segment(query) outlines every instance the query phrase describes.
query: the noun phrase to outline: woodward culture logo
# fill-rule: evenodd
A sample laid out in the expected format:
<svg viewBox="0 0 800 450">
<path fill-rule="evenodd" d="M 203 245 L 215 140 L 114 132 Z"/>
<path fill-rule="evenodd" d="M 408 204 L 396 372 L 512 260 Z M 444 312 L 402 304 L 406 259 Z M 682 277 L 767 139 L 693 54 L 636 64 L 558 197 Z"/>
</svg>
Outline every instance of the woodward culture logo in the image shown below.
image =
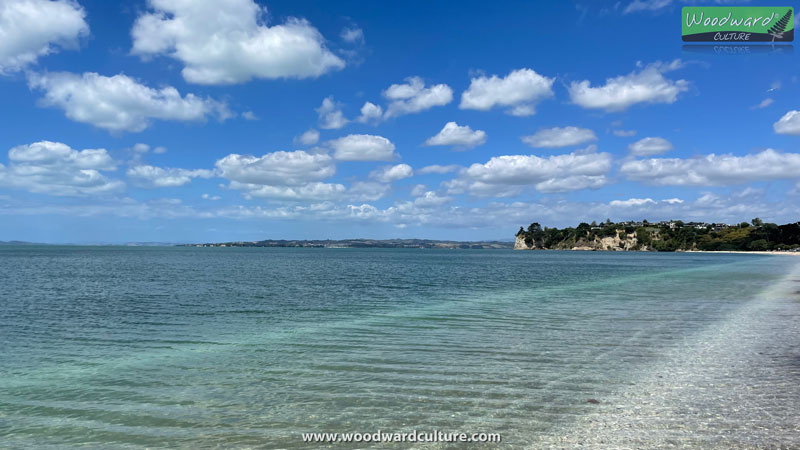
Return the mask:
<svg viewBox="0 0 800 450">
<path fill-rule="evenodd" d="M 794 20 L 793 7 L 682 7 L 682 40 L 688 42 L 792 42 L 794 35 Z"/>
</svg>

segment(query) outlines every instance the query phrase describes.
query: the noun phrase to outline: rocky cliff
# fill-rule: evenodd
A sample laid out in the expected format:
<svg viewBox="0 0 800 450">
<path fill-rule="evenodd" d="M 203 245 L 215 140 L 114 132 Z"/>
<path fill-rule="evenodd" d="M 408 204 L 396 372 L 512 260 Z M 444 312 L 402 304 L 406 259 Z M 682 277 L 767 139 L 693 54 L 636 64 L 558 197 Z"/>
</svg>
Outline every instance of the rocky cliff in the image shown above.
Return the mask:
<svg viewBox="0 0 800 450">
<path fill-rule="evenodd" d="M 539 250 L 546 249 L 569 250 L 602 251 L 627 251 L 636 250 L 645 251 L 650 250 L 645 246 L 639 245 L 635 234 L 629 234 L 622 238 L 621 234 L 625 235 L 623 230 L 618 230 L 616 236 L 604 237 L 595 237 L 592 239 L 580 239 L 576 241 L 571 240 L 559 242 L 547 248 L 542 241 L 533 241 L 531 245 L 526 244 L 524 235 L 517 235 L 514 246 L 514 250 Z"/>
</svg>

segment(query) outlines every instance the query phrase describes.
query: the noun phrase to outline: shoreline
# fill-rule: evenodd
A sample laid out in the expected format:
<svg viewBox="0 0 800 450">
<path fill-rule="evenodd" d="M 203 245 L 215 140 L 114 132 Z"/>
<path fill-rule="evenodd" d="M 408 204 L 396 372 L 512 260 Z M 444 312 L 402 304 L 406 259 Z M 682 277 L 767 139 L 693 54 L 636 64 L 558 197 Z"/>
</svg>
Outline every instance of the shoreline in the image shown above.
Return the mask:
<svg viewBox="0 0 800 450">
<path fill-rule="evenodd" d="M 736 251 L 732 251 L 726 250 L 727 251 L 693 250 L 688 250 L 680 253 L 718 253 L 741 254 L 747 254 L 770 255 L 779 255 L 800 256 L 800 252 L 788 251 L 744 251 L 740 250 Z"/>
</svg>

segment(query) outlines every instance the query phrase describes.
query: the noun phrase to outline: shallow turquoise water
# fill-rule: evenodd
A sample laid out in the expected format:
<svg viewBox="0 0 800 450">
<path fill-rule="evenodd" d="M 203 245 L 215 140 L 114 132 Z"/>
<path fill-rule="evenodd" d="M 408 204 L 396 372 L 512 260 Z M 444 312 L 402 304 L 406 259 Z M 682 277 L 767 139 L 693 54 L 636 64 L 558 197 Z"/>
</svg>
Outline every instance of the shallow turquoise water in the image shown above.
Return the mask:
<svg viewBox="0 0 800 450">
<path fill-rule="evenodd" d="M 333 249 L 0 247 L 0 447 L 200 447 L 317 448 L 320 444 L 303 444 L 301 432 L 435 431 L 499 432 L 508 447 L 673 447 L 709 448 L 799 446 L 800 384 L 800 275 L 795 257 L 724 254 L 691 254 Z"/>
</svg>

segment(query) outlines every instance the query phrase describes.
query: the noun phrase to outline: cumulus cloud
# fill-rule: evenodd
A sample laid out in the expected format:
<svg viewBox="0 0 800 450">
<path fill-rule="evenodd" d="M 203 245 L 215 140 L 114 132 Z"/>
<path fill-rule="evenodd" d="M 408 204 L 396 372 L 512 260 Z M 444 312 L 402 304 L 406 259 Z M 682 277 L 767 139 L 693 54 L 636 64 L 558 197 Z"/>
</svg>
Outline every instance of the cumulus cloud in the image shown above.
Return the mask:
<svg viewBox="0 0 800 450">
<path fill-rule="evenodd" d="M 469 88 L 462 93 L 460 107 L 462 109 L 472 109 L 486 111 L 496 107 L 506 107 L 509 114 L 519 116 L 528 116 L 535 113 L 535 106 L 542 100 L 553 96 L 552 85 L 555 79 L 545 77 L 528 68 L 511 71 L 507 76 L 502 78 L 494 74 L 490 77 L 482 76 L 472 78 Z"/>
<path fill-rule="evenodd" d="M 443 205 L 452 201 L 453 199 L 452 197 L 439 195 L 439 194 L 433 191 L 427 191 L 416 197 L 414 201 L 414 205 L 416 206 L 425 208 L 430 207 L 435 207 Z"/>
<path fill-rule="evenodd" d="M 245 198 L 259 198 L 289 201 L 318 200 L 331 200 L 339 197 L 347 190 L 343 185 L 335 183 L 324 183 L 323 180 L 335 175 L 335 167 L 332 157 L 323 153 L 310 153 L 303 151 L 277 151 L 258 157 L 250 155 L 231 154 L 217 161 L 215 165 L 218 174 L 230 181 L 228 188 L 243 191 Z"/>
<path fill-rule="evenodd" d="M 288 152 L 284 151 L 271 152 L 259 157 L 249 155 L 231 154 L 215 162 L 215 167 L 221 176 L 233 182 L 248 184 L 282 186 L 299 186 L 311 182 L 320 181 L 335 174 L 335 166 L 331 157 L 326 154 L 314 154 L 303 151 Z"/>
<path fill-rule="evenodd" d="M 364 34 L 362 29 L 355 27 L 345 27 L 340 34 L 340 36 L 345 42 L 354 43 L 364 43 Z"/>
<path fill-rule="evenodd" d="M 424 81 L 419 77 L 409 77 L 404 84 L 393 84 L 383 92 L 383 96 L 389 101 L 384 117 L 389 118 L 418 112 L 438 106 L 446 105 L 452 101 L 453 95 L 452 89 L 447 84 L 439 84 L 426 87 Z"/>
<path fill-rule="evenodd" d="M 14 147 L 8 152 L 9 166 L 0 165 L 0 185 L 22 189 L 32 192 L 60 196 L 82 196 L 112 193 L 124 189 L 124 182 L 110 179 L 100 172 L 116 170 L 114 161 L 105 149 L 97 149 L 75 150 L 63 143 L 47 141 L 41 141 L 31 144 Z"/>
<path fill-rule="evenodd" d="M 324 36 L 305 19 L 289 18 L 285 23 L 269 26 L 265 21 L 267 10 L 252 0 L 204 0 L 194 1 L 148 0 L 150 10 L 137 18 L 132 30 L 133 46 L 131 53 L 145 57 L 164 55 L 175 59 L 184 64 L 182 75 L 188 82 L 202 84 L 231 84 L 245 82 L 255 78 L 267 79 L 316 77 L 345 66 L 344 61 L 326 48 Z"/>
<path fill-rule="evenodd" d="M 464 167 L 457 165 L 429 165 L 417 170 L 417 174 L 443 174 L 458 171 Z"/>
<path fill-rule="evenodd" d="M 463 172 L 461 177 L 446 183 L 450 193 L 468 192 L 480 196 L 511 196 L 520 193 L 523 186 L 532 186 L 540 192 L 563 192 L 579 190 L 587 188 L 599 188 L 608 182 L 606 175 L 611 166 L 611 155 L 607 153 L 587 152 L 583 151 L 551 156 L 544 158 L 532 155 L 507 155 L 494 157 L 484 164 L 473 164 Z"/>
<path fill-rule="evenodd" d="M 319 142 L 320 134 L 318 130 L 312 128 L 306 131 L 299 136 L 296 136 L 293 141 L 297 146 L 297 144 L 305 146 L 315 145 Z"/>
<path fill-rule="evenodd" d="M 413 176 L 413 171 L 412 167 L 406 164 L 400 164 L 392 166 L 385 166 L 375 170 L 370 173 L 369 177 L 381 182 L 388 183 Z"/>
<path fill-rule="evenodd" d="M 250 198 L 255 197 L 275 200 L 298 201 L 305 201 L 309 200 L 322 201 L 337 199 L 346 192 L 345 186 L 338 184 L 318 182 L 313 182 L 298 186 L 285 186 L 265 185 L 249 183 L 232 182 L 229 188 L 245 191 L 245 197 Z"/>
<path fill-rule="evenodd" d="M 568 90 L 572 102 L 584 108 L 591 109 L 600 109 L 610 112 L 616 112 L 623 111 L 636 104 L 643 103 L 661 103 L 670 104 L 676 101 L 680 93 L 688 91 L 689 83 L 685 80 L 673 80 L 665 78 L 663 74 L 681 67 L 681 62 L 676 60 L 669 64 L 655 63 L 647 65 L 629 74 L 607 79 L 605 85 L 592 87 L 590 81 L 586 80 L 571 83 Z"/>
<path fill-rule="evenodd" d="M 477 130 L 473 131 L 469 126 L 460 126 L 455 122 L 448 122 L 438 134 L 426 140 L 424 144 L 428 146 L 451 146 L 465 148 L 473 148 L 477 146 L 482 145 L 486 142 L 486 133 L 481 130 Z"/>
<path fill-rule="evenodd" d="M 178 187 L 190 183 L 193 178 L 209 178 L 213 176 L 213 170 L 197 169 L 193 170 L 177 168 L 162 168 L 144 164 L 131 167 L 127 170 L 126 175 L 133 180 L 138 186 L 154 188 L 169 187 Z"/>
<path fill-rule="evenodd" d="M 173 87 L 169 86 L 158 89 L 148 87 L 123 74 L 108 77 L 93 73 L 76 74 L 61 72 L 59 73 L 31 74 L 28 81 L 31 88 L 45 90 L 44 98 L 40 101 L 43 105 L 62 108 L 69 119 L 113 131 L 125 131 L 138 132 L 147 128 L 153 120 L 204 121 L 210 116 L 217 116 L 221 121 L 231 116 L 225 104 L 190 94 L 183 96 Z"/>
<path fill-rule="evenodd" d="M 360 123 L 365 123 L 376 122 L 380 120 L 383 114 L 383 110 L 380 106 L 367 101 L 362 107 L 360 116 L 355 120 Z"/>
<path fill-rule="evenodd" d="M 38 58 L 55 52 L 60 48 L 77 48 L 80 37 L 88 35 L 90 29 L 85 21 L 85 12 L 79 4 L 70 0 L 4 0 L 0 5 L 0 75 L 20 70 L 37 62 Z"/>
<path fill-rule="evenodd" d="M 673 149 L 673 145 L 666 139 L 659 137 L 647 137 L 630 144 L 628 147 L 630 155 L 635 156 L 651 156 L 664 153 Z"/>
<path fill-rule="evenodd" d="M 253 111 L 246 111 L 241 114 L 241 115 L 243 119 L 250 121 L 255 121 L 259 119 Z"/>
<path fill-rule="evenodd" d="M 341 110 L 341 106 L 334 101 L 332 95 L 324 99 L 320 107 L 316 109 L 319 117 L 319 127 L 325 129 L 339 129 L 345 126 L 350 121 L 345 118 Z"/>
<path fill-rule="evenodd" d="M 695 200 L 667 199 L 659 201 L 630 202 L 623 200 L 614 205 L 606 202 L 567 201 L 562 198 L 543 197 L 533 200 L 504 202 L 493 200 L 477 205 L 448 204 L 443 194 L 422 189 L 416 196 L 425 198 L 418 201 L 398 201 L 382 209 L 367 203 L 379 195 L 380 190 L 387 191 L 389 185 L 381 183 L 366 183 L 358 197 L 354 192 L 358 183 L 354 184 L 337 199 L 354 202 L 346 205 L 339 201 L 319 200 L 286 205 L 282 198 L 278 206 L 270 207 L 259 205 L 219 205 L 209 201 L 201 208 L 184 205 L 178 199 L 159 199 L 141 202 L 128 198 L 93 198 L 91 203 L 45 204 L 37 199 L 20 199 L 9 197 L 0 202 L 0 215 L 32 215 L 51 214 L 93 216 L 103 215 L 138 218 L 175 218 L 179 217 L 253 220 L 272 219 L 376 223 L 385 223 L 404 226 L 427 226 L 447 229 L 458 228 L 502 230 L 515 230 L 519 225 L 530 223 L 531 217 L 548 226 L 573 226 L 578 222 L 586 222 L 607 217 L 616 220 L 646 219 L 652 221 L 675 219 L 736 223 L 760 216 L 768 221 L 781 223 L 797 220 L 797 198 L 789 198 L 776 201 L 760 190 L 748 189 L 720 194 L 702 193 Z"/>
<path fill-rule="evenodd" d="M 394 159 L 395 145 L 387 139 L 380 136 L 361 134 L 352 134 L 344 137 L 329 141 L 328 144 L 334 149 L 334 158 L 346 161 L 388 161 Z"/>
<path fill-rule="evenodd" d="M 631 130 L 615 129 L 611 131 L 615 136 L 620 137 L 630 137 L 636 135 L 636 130 Z"/>
<path fill-rule="evenodd" d="M 800 111 L 793 110 L 788 112 L 773 124 L 774 131 L 779 134 L 796 135 L 800 135 Z"/>
<path fill-rule="evenodd" d="M 628 179 L 656 185 L 714 186 L 739 184 L 754 181 L 762 181 L 784 179 L 800 179 L 800 153 L 780 153 L 770 148 L 761 152 L 742 156 L 709 154 L 701 157 L 684 159 L 678 158 L 657 158 L 624 162 L 620 170 Z"/>
<path fill-rule="evenodd" d="M 584 143 L 596 141 L 597 137 L 593 131 L 588 129 L 570 126 L 561 128 L 557 127 L 546 129 L 542 129 L 533 135 L 521 137 L 521 140 L 530 146 L 536 148 L 555 148 L 579 145 Z"/>
<path fill-rule="evenodd" d="M 614 200 L 608 203 L 612 206 L 624 206 L 622 207 L 639 206 L 649 204 L 655 204 L 656 202 L 650 198 L 631 198 L 627 200 Z"/>
</svg>

